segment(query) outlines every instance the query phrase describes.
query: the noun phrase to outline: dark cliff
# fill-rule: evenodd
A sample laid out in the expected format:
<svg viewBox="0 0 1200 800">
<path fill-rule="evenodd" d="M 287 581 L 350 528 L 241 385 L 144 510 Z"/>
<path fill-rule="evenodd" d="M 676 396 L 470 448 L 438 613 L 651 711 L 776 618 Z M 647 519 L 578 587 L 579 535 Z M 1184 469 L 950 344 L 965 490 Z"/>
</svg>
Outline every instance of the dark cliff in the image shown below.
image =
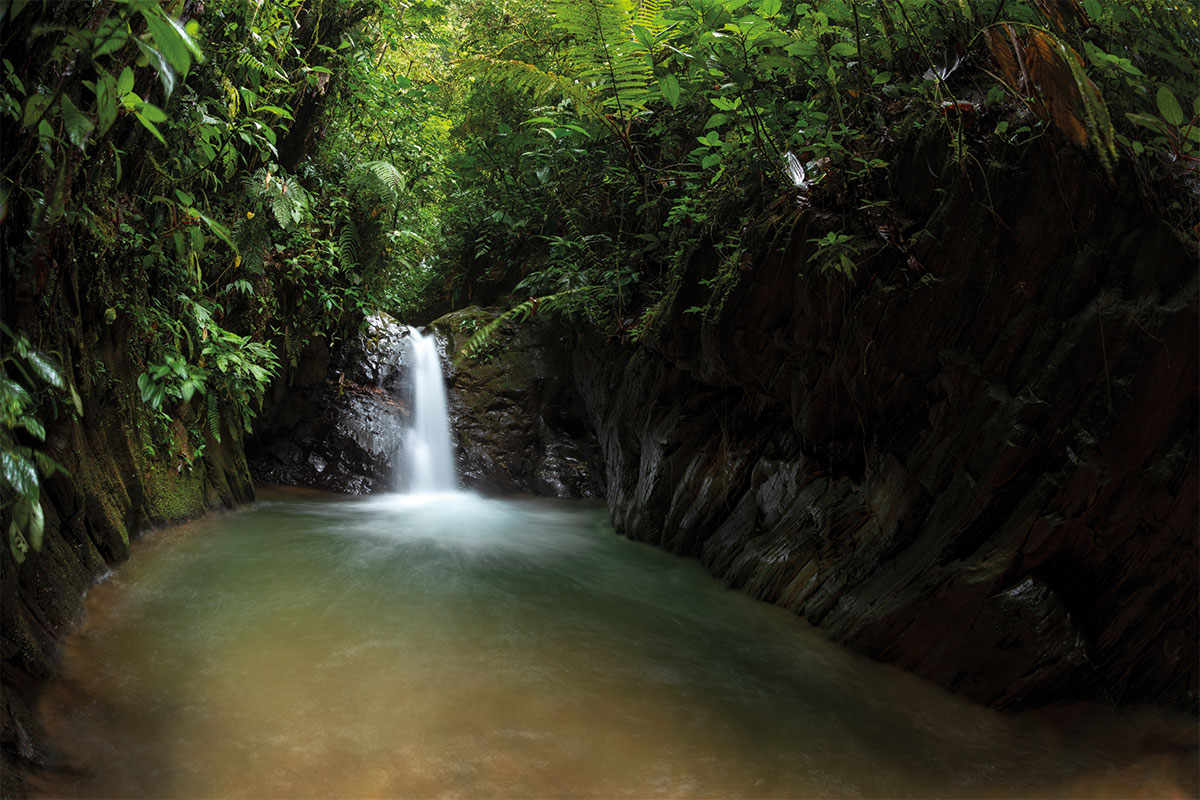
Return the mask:
<svg viewBox="0 0 1200 800">
<path fill-rule="evenodd" d="M 699 559 L 731 584 L 805 617 L 851 648 L 898 665 L 988 705 L 1015 707 L 1076 697 L 1196 707 L 1198 674 L 1197 259 L 1196 246 L 1148 212 L 1140 199 L 1066 151 L 1050 157 L 1031 147 L 1018 165 L 961 171 L 923 145 L 893 170 L 892 206 L 910 242 L 862 259 L 852 279 L 820 273 L 810 261 L 816 239 L 837 225 L 814 210 L 780 205 L 744 234 L 759 242 L 732 289 L 707 317 L 684 311 L 704 301 L 697 283 L 717 274 L 716 257 L 696 257 L 657 335 L 623 348 L 595 338 L 576 352 L 576 375 L 601 442 L 607 469 L 609 506 L 618 532 Z"/>
<path fill-rule="evenodd" d="M 40 552 L 32 552 L 18 565 L 7 546 L 0 550 L 0 793 L 6 797 L 24 796 L 28 774 L 48 759 L 33 715 L 38 688 L 53 672 L 60 639 L 78 622 L 85 590 L 108 569 L 129 557 L 131 540 L 148 528 L 197 516 L 211 509 L 231 507 L 253 499 L 253 485 L 243 453 L 240 425 L 228 425 L 231 414 L 222 413 L 218 442 L 200 404 L 179 403 L 157 415 L 139 399 L 135 381 L 140 369 L 130 351 L 130 321 L 124 315 L 107 322 L 95 306 L 72 307 L 58 294 L 49 309 L 32 299 L 29 285 L 16 285 L 12 299 L 17 300 L 6 318 L 28 331 L 37 331 L 47 351 L 57 353 L 66 381 L 78 389 L 81 413 L 61 403 L 47 419 L 44 451 L 70 471 L 42 481 L 41 502 L 46 525 Z M 88 273 L 70 266 L 72 284 L 87 291 Z"/>
</svg>

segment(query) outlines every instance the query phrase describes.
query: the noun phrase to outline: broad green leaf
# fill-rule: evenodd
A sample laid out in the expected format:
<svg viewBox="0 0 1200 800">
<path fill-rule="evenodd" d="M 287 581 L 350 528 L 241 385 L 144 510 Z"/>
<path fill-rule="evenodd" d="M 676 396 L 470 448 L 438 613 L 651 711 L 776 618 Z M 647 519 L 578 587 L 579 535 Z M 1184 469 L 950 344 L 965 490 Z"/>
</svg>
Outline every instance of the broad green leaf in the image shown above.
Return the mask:
<svg viewBox="0 0 1200 800">
<path fill-rule="evenodd" d="M 32 496 L 38 492 L 38 484 L 37 473 L 33 463 L 25 456 L 12 449 L 6 448 L 0 451 L 0 484 L 8 487 L 20 495 L 27 496 Z"/>
<path fill-rule="evenodd" d="M 193 208 L 188 211 L 206 223 L 215 235 L 231 247 L 236 253 L 237 248 L 228 229 L 219 223 Z"/>
<path fill-rule="evenodd" d="M 802 40 L 793 43 L 785 47 L 785 52 L 792 56 L 800 58 L 816 55 L 817 49 L 815 42 L 807 40 Z"/>
<path fill-rule="evenodd" d="M 177 188 L 175 191 L 176 197 L 186 206 L 192 206 L 194 203 L 194 196 L 189 193 Z"/>
<path fill-rule="evenodd" d="M 39 470 L 43 477 L 49 478 L 56 473 L 60 473 L 65 475 L 69 475 L 69 471 L 54 459 L 42 452 L 35 450 L 33 454 L 37 462 Z"/>
<path fill-rule="evenodd" d="M 773 17 L 779 13 L 781 9 L 781 0 L 763 0 L 760 4 L 758 8 L 759 13 L 766 17 Z"/>
<path fill-rule="evenodd" d="M 674 75 L 666 74 L 660 80 L 660 85 L 664 97 L 673 108 L 677 107 L 680 97 L 681 91 L 678 79 Z"/>
<path fill-rule="evenodd" d="M 727 123 L 731 119 L 730 115 L 722 113 L 715 113 L 710 116 L 705 125 L 705 130 L 718 127 Z"/>
<path fill-rule="evenodd" d="M 98 27 L 94 37 L 96 48 L 92 54 L 92 58 L 98 58 L 115 52 L 125 45 L 129 34 L 128 25 L 122 17 L 113 16 L 105 19 Z"/>
<path fill-rule="evenodd" d="M 115 121 L 117 115 L 118 107 L 117 79 L 109 72 L 97 67 L 100 77 L 97 91 L 98 113 L 98 134 L 102 136 L 107 132 Z"/>
<path fill-rule="evenodd" d="M 42 94 L 34 94 L 27 99 L 24 110 L 23 121 L 23 126 L 31 126 L 41 118 L 48 107 L 52 98 L 50 95 Z"/>
<path fill-rule="evenodd" d="M 182 26 L 170 18 L 156 3 L 155 5 L 141 8 L 142 15 L 158 49 L 175 70 L 185 76 L 190 69 L 191 58 L 194 53 L 200 61 L 200 52 Z"/>
<path fill-rule="evenodd" d="M 9 20 L 13 19 L 18 16 L 31 1 L 32 0 L 13 0 L 9 9 Z"/>
<path fill-rule="evenodd" d="M 1168 130 L 1162 119 L 1152 115 L 1146 114 L 1142 114 L 1126 113 L 1126 117 L 1131 121 L 1150 129 L 1158 133 L 1165 135 Z"/>
<path fill-rule="evenodd" d="M 130 66 L 125 66 L 117 80 L 117 86 L 116 90 L 118 97 L 122 97 L 132 91 L 135 82 L 134 75 Z"/>
<path fill-rule="evenodd" d="M 1161 86 L 1157 92 L 1156 99 L 1158 110 L 1169 124 L 1178 127 L 1184 123 L 1184 114 L 1179 102 L 1171 90 L 1165 86 Z"/>
<path fill-rule="evenodd" d="M 829 48 L 830 55 L 842 57 L 850 57 L 856 54 L 857 50 L 854 44 L 847 42 L 837 42 Z"/>
<path fill-rule="evenodd" d="M 61 105 L 64 121 L 64 127 L 70 141 L 81 149 L 85 147 L 95 126 L 91 119 L 78 110 L 67 95 L 63 94 L 61 98 Z"/>
<path fill-rule="evenodd" d="M 294 120 L 293 116 L 287 109 L 272 105 L 263 105 L 255 109 L 255 113 L 262 111 L 267 111 L 290 120 Z"/>
<path fill-rule="evenodd" d="M 633 24 L 631 31 L 635 39 L 641 46 L 647 50 L 653 50 L 654 46 L 654 35 L 642 25 L 638 24 Z"/>
<path fill-rule="evenodd" d="M 26 360 L 33 369 L 39 378 L 56 388 L 62 389 L 65 385 L 60 369 L 53 362 L 37 351 L 30 348 L 25 355 Z"/>
<path fill-rule="evenodd" d="M 0 376 L 0 413 L 6 412 L 15 417 L 26 407 L 32 404 L 32 399 L 25 388 L 13 380 Z"/>
<path fill-rule="evenodd" d="M 140 391 L 141 400 L 146 403 L 150 398 L 154 384 L 147 373 L 142 372 L 137 379 L 137 385 Z"/>
<path fill-rule="evenodd" d="M 41 441 L 45 441 L 46 435 L 45 430 L 39 420 L 31 416 L 26 415 L 18 418 L 17 423 L 35 437 Z"/>
<path fill-rule="evenodd" d="M 161 108 L 149 103 L 142 102 L 136 110 L 142 114 L 145 118 L 152 122 L 157 123 L 166 122 L 168 118 L 166 114 Z"/>
<path fill-rule="evenodd" d="M 136 118 L 165 146 L 166 144 L 165 140 L 154 124 L 147 119 L 143 114 L 136 112 L 135 113 Z"/>
<path fill-rule="evenodd" d="M 17 500 L 13 507 L 12 522 L 16 523 L 19 529 L 24 530 L 27 526 L 29 520 L 31 504 L 30 498 L 23 496 Z"/>
</svg>

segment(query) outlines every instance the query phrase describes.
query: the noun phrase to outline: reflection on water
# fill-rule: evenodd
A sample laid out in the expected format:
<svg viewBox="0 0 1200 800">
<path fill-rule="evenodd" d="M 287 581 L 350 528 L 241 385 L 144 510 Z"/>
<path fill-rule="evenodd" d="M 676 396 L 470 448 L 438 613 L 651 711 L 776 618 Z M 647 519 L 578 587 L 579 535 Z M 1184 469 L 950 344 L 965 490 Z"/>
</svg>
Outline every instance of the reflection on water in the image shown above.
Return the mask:
<svg viewBox="0 0 1200 800">
<path fill-rule="evenodd" d="M 85 624 L 65 642 L 61 678 L 44 695 L 40 713 L 65 768 L 40 780 L 47 796 L 112 797 L 865 797 L 1188 796 L 1196 793 L 1194 721 L 1076 711 L 1069 722 L 1040 715 L 1005 716 L 973 706 L 902 673 L 848 654 L 794 617 L 723 588 L 695 563 L 613 536 L 602 507 L 580 503 L 488 500 L 464 494 L 354 499 L 275 491 L 250 508 L 155 533 L 135 546 L 136 557 L 88 595 Z"/>
</svg>

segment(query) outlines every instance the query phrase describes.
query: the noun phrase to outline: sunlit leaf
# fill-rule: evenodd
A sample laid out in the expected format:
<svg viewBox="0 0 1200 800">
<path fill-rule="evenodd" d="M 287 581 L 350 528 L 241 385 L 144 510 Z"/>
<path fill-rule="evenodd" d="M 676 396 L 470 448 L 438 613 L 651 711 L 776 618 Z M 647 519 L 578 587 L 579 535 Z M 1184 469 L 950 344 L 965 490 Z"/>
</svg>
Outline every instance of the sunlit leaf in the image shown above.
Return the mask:
<svg viewBox="0 0 1200 800">
<path fill-rule="evenodd" d="M 166 141 L 158 130 L 157 127 L 140 112 L 135 112 L 136 117 L 142 125 L 148 129 L 165 147 Z"/>
<path fill-rule="evenodd" d="M 42 546 L 44 526 L 44 519 L 42 507 L 39 499 L 35 497 L 30 499 L 30 510 L 28 522 L 25 528 L 25 532 L 29 543 L 35 551 L 40 551 Z"/>
<path fill-rule="evenodd" d="M 163 86 L 165 96 L 169 99 L 173 92 L 175 84 L 175 76 L 170 64 L 162 52 L 138 39 L 134 39 L 140 51 L 147 60 L 155 69 Z"/>
<path fill-rule="evenodd" d="M 118 97 L 122 97 L 132 91 L 135 82 L 134 75 L 130 67 L 126 65 L 123 69 L 117 80 L 117 85 L 116 90 Z"/>
<path fill-rule="evenodd" d="M 9 488 L 19 495 L 30 496 L 38 492 L 38 483 L 37 474 L 34 464 L 25 456 L 10 448 L 0 449 L 0 484 Z"/>
<path fill-rule="evenodd" d="M 36 350 L 30 349 L 25 356 L 26 360 L 33 369 L 39 378 L 56 388 L 63 389 L 65 384 L 59 367 Z"/>
<path fill-rule="evenodd" d="M 18 564 L 23 563 L 25 556 L 28 551 L 28 545 L 25 540 L 20 529 L 14 521 L 10 522 L 8 535 L 11 553 Z"/>
</svg>

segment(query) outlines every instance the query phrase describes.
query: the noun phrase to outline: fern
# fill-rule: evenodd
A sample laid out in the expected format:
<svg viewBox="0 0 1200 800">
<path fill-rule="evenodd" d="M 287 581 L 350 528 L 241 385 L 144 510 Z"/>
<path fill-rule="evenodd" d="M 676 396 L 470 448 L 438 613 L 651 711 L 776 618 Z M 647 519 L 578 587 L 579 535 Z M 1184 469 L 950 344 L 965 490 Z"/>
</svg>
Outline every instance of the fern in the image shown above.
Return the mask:
<svg viewBox="0 0 1200 800">
<path fill-rule="evenodd" d="M 221 441 L 220 429 L 221 425 L 220 410 L 215 391 L 212 391 L 207 394 L 207 418 L 210 432 L 214 440 L 219 444 Z"/>
<path fill-rule="evenodd" d="M 631 34 L 638 10 L 631 0 L 557 0 L 552 4 L 557 23 L 572 36 L 574 43 L 571 56 L 581 81 L 594 87 L 602 96 L 600 105 L 615 112 L 626 124 L 636 111 L 645 105 L 646 89 L 652 78 L 651 65 L 643 50 Z"/>
<path fill-rule="evenodd" d="M 308 194 L 295 179 L 278 175 L 269 168 L 264 167 L 243 179 L 243 186 L 249 199 L 265 201 L 279 225 L 285 229 L 289 229 L 299 223 L 310 206 L 310 199 Z"/>
<path fill-rule="evenodd" d="M 641 25 L 655 35 L 663 29 L 662 12 L 671 5 L 663 0 L 644 0 L 638 7 L 630 0 L 556 0 L 551 4 L 557 25 L 566 32 L 573 44 L 570 53 L 570 75 L 550 73 L 525 62 L 478 57 L 461 61 L 459 67 L 469 74 L 494 78 L 516 91 L 528 91 L 537 98 L 554 91 L 571 100 L 580 115 L 605 121 L 620 135 L 649 99 L 647 88 L 654 78 L 649 54 L 633 35 L 633 24 Z"/>
<path fill-rule="evenodd" d="M 390 162 L 381 160 L 364 162 L 361 166 L 367 173 L 379 181 L 393 196 L 397 202 L 405 190 L 404 178 L 400 171 Z"/>
<path fill-rule="evenodd" d="M 575 288 L 537 298 L 531 298 L 509 309 L 475 332 L 455 356 L 455 363 L 459 364 L 477 355 L 491 343 L 501 326 L 510 321 L 521 323 L 540 311 L 548 312 L 567 309 L 574 303 L 585 302 L 604 290 L 599 284 Z"/>
<path fill-rule="evenodd" d="M 670 0 L 640 0 L 633 23 L 643 27 L 652 34 L 656 36 L 663 32 L 668 27 L 663 17 L 664 12 L 672 6 Z"/>
<path fill-rule="evenodd" d="M 475 77 L 490 78 L 506 86 L 514 92 L 528 92 L 538 99 L 552 92 L 556 92 L 572 101 L 581 117 L 601 117 L 602 111 L 596 100 L 586 87 L 567 76 L 546 71 L 525 62 L 479 56 L 460 61 L 457 66 L 466 74 Z"/>
<path fill-rule="evenodd" d="M 357 228 L 348 220 L 344 220 L 340 230 L 338 240 L 338 251 L 344 269 L 351 269 L 360 265 L 361 247 L 361 241 Z"/>
</svg>

